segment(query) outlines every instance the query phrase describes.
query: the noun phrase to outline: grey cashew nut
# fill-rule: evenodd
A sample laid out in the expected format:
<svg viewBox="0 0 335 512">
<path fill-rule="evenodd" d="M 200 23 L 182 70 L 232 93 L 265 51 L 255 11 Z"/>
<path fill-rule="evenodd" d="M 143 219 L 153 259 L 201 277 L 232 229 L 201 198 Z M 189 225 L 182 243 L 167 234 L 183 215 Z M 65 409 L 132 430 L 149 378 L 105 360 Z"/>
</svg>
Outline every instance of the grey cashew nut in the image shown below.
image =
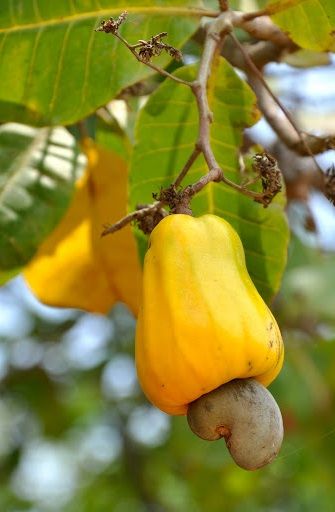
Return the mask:
<svg viewBox="0 0 335 512">
<path fill-rule="evenodd" d="M 227 383 L 197 399 L 189 405 L 187 417 L 190 428 L 196 435 L 206 440 L 216 440 L 224 437 L 228 448 L 234 461 L 241 467 L 248 470 L 254 470 L 262 467 L 269 463 L 278 455 L 283 439 L 283 423 L 279 407 L 270 392 L 262 385 L 253 379 L 237 379 Z"/>
</svg>

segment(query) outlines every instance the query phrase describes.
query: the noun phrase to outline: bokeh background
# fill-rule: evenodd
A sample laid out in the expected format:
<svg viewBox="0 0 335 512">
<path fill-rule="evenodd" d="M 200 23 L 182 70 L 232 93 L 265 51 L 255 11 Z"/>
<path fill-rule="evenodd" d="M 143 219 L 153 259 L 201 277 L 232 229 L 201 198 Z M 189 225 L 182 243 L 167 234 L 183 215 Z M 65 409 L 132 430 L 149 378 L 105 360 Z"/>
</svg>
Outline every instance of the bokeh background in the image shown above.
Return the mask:
<svg viewBox="0 0 335 512">
<path fill-rule="evenodd" d="M 286 343 L 286 360 L 283 370 L 271 389 L 282 410 L 285 426 L 285 440 L 278 458 L 268 467 L 255 472 L 247 472 L 234 465 L 223 442 L 205 442 L 195 437 L 188 428 L 185 417 L 169 417 L 148 404 L 138 386 L 133 359 L 134 318 L 121 303 L 106 316 L 88 314 L 74 310 L 56 310 L 41 305 L 30 293 L 20 276 L 0 290 L 0 371 L 1 387 L 0 410 L 0 510 L 14 512 L 39 512 L 58 511 L 71 512 L 188 511 L 192 512 L 229 510 L 234 511 L 332 511 L 335 498 L 335 426 L 334 397 L 335 387 L 334 254 L 315 247 L 307 247 L 295 236 L 290 244 L 289 263 L 275 309 Z"/>
</svg>

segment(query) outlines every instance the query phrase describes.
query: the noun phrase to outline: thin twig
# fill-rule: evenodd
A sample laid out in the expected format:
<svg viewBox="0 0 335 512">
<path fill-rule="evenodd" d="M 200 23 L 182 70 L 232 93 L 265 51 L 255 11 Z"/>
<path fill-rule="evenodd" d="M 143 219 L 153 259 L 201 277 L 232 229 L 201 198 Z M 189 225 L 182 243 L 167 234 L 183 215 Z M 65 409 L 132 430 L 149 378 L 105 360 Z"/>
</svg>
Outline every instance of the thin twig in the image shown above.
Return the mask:
<svg viewBox="0 0 335 512">
<path fill-rule="evenodd" d="M 200 147 L 196 144 L 194 149 L 192 153 L 181 171 L 175 180 L 173 184 L 174 188 L 178 188 L 185 177 L 187 173 L 193 164 L 201 153 L 201 151 Z"/>
<path fill-rule="evenodd" d="M 207 185 L 212 182 L 222 182 L 226 184 L 240 193 L 247 196 L 251 198 L 255 201 L 262 203 L 264 198 L 263 194 L 255 192 L 233 182 L 224 176 L 220 168 L 215 168 L 210 170 L 195 183 L 191 185 L 187 186 L 183 192 L 184 197 L 187 197 L 189 201 Z"/>
<path fill-rule="evenodd" d="M 207 33 L 198 71 L 197 78 L 193 83 L 191 88 L 197 102 L 199 119 L 199 128 L 197 145 L 203 153 L 209 169 L 215 169 L 220 168 L 212 151 L 210 143 L 210 125 L 213 119 L 213 115 L 209 107 L 207 92 L 207 86 L 214 58 L 222 44 L 225 37 L 232 29 L 231 20 L 227 13 L 222 13 L 210 26 Z"/>
<path fill-rule="evenodd" d="M 247 71 L 249 83 L 252 87 L 257 97 L 259 107 L 265 118 L 279 137 L 289 149 L 302 156 L 309 156 L 311 151 L 314 156 L 327 150 L 335 148 L 335 135 L 320 136 L 300 131 L 301 138 L 287 118 L 282 115 L 282 112 L 257 77 L 253 72 Z M 309 149 L 307 151 L 306 144 Z M 304 140 L 305 144 L 301 141 Z"/>
<path fill-rule="evenodd" d="M 306 149 L 306 153 L 312 158 L 316 166 L 319 171 L 323 176 L 323 172 L 316 160 L 314 155 L 294 120 L 289 112 L 275 95 L 267 83 L 264 79 L 262 74 L 252 60 L 248 54 L 244 49 L 243 45 L 239 41 L 235 35 L 231 32 L 230 36 L 243 55 L 249 68 L 253 72 L 274 101 L 281 110 L 295 131 L 301 143 L 304 147 Z"/>
<path fill-rule="evenodd" d="M 139 62 L 145 65 L 158 73 L 175 81 L 178 83 L 189 86 L 191 86 L 191 82 L 182 79 L 170 73 L 164 69 L 157 66 L 148 61 L 143 60 L 138 54 L 135 49 L 139 47 L 139 45 L 130 45 L 117 31 L 114 35 L 127 47 Z"/>
<path fill-rule="evenodd" d="M 297 49 L 297 47 L 290 37 L 275 24 L 269 16 L 262 15 L 248 20 L 243 12 L 240 17 L 236 19 L 234 26 L 242 29 L 256 39 L 270 41 L 279 46 L 293 49 Z"/>
<path fill-rule="evenodd" d="M 186 188 L 184 192 L 188 195 L 189 200 L 196 194 L 200 192 L 203 188 L 211 182 L 218 182 L 222 181 L 222 171 L 218 168 L 210 170 L 206 175 L 205 175 L 200 178 L 197 182 L 187 187 Z"/>
<path fill-rule="evenodd" d="M 127 215 L 121 219 L 117 222 L 111 225 L 105 225 L 101 236 L 105 236 L 116 232 L 132 222 L 139 220 L 147 215 L 147 214 L 160 209 L 165 205 L 162 201 L 158 201 L 150 205 L 139 209 Z"/>
<path fill-rule="evenodd" d="M 201 149 L 209 169 L 209 176 L 215 176 L 215 180 L 211 179 L 208 181 L 221 181 L 234 189 L 247 196 L 257 200 L 261 200 L 262 194 L 249 190 L 225 177 L 223 172 L 215 156 L 210 143 L 210 126 L 213 116 L 208 104 L 207 85 L 215 55 L 219 55 L 225 36 L 231 32 L 235 18 L 235 14 L 230 11 L 222 14 L 212 23 L 206 36 L 204 48 L 200 63 L 196 81 L 192 85 L 192 90 L 197 101 L 199 117 L 199 130 L 197 146 Z M 199 185 L 195 184 L 194 190 L 197 190 Z"/>
</svg>

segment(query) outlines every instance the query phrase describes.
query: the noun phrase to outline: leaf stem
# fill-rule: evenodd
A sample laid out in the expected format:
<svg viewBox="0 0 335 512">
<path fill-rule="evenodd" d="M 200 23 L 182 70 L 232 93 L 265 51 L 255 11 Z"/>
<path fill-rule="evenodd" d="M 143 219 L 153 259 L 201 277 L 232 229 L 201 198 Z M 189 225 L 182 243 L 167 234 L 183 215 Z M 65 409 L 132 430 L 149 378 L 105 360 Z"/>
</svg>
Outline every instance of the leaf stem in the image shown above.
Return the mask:
<svg viewBox="0 0 335 512">
<path fill-rule="evenodd" d="M 178 188 L 185 177 L 187 173 L 193 164 L 201 153 L 202 152 L 197 143 L 192 153 L 181 171 L 175 180 L 173 184 L 174 188 Z"/>
<path fill-rule="evenodd" d="M 191 86 L 191 82 L 186 81 L 170 73 L 164 69 L 157 66 L 148 61 L 143 60 L 135 50 L 142 45 L 140 44 L 130 45 L 126 39 L 121 36 L 117 31 L 114 35 L 128 48 L 138 61 L 160 74 L 177 82 L 184 85 Z"/>
<path fill-rule="evenodd" d="M 199 129 L 197 145 L 203 154 L 210 172 L 188 189 L 193 195 L 202 189 L 205 185 L 211 181 L 220 181 L 233 188 L 239 192 L 247 196 L 257 200 L 261 200 L 262 194 L 249 190 L 243 186 L 237 184 L 226 178 L 220 166 L 217 161 L 211 146 L 210 139 L 210 126 L 213 120 L 213 115 L 209 107 L 207 90 L 208 82 L 215 56 L 219 54 L 225 37 L 233 31 L 233 24 L 236 19 L 236 13 L 229 11 L 225 11 L 215 20 L 210 25 L 205 40 L 204 48 L 198 71 L 197 78 L 192 84 L 191 88 L 197 102 L 199 118 Z"/>
<path fill-rule="evenodd" d="M 102 237 L 116 232 L 124 227 L 134 221 L 138 221 L 150 213 L 150 214 L 155 211 L 159 211 L 164 205 L 163 201 L 158 201 L 150 205 L 140 208 L 137 210 L 128 214 L 117 222 L 111 225 L 108 224 L 104 226 L 104 228 L 101 234 Z"/>
</svg>

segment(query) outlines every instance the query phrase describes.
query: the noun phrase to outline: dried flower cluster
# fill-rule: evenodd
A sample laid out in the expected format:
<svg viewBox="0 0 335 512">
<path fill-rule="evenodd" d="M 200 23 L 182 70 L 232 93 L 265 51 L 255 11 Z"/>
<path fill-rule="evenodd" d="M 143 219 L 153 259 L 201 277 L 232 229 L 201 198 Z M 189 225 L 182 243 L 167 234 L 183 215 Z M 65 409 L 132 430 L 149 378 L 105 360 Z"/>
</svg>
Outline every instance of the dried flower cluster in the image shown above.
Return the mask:
<svg viewBox="0 0 335 512">
<path fill-rule="evenodd" d="M 143 208 L 147 208 L 147 213 L 144 215 L 138 215 L 135 222 L 139 229 L 145 234 L 150 234 L 152 231 L 161 220 L 168 215 L 168 212 L 161 207 L 157 203 L 157 208 L 153 208 L 149 205 L 137 205 L 137 211 L 139 212 L 143 211 Z"/>
<path fill-rule="evenodd" d="M 278 167 L 276 159 L 270 155 L 266 153 L 258 153 L 254 157 L 253 169 L 260 175 L 262 184 L 263 191 L 263 195 L 261 199 L 254 199 L 258 202 L 261 202 L 265 208 L 269 205 L 276 194 L 281 191 L 282 187 L 282 180 L 281 173 Z"/>
<path fill-rule="evenodd" d="M 182 53 L 173 46 L 163 42 L 162 39 L 168 35 L 166 31 L 153 36 L 147 40 L 139 40 L 137 44 L 132 45 L 125 41 L 118 33 L 118 31 L 121 25 L 126 19 L 128 15 L 127 11 L 123 11 L 119 17 L 115 19 L 112 17 L 108 20 L 102 20 L 99 27 L 95 29 L 96 32 L 101 31 L 99 32 L 111 33 L 115 35 L 125 43 L 128 47 L 138 58 L 140 60 L 146 64 L 150 62 L 152 58 L 160 55 L 163 51 L 167 52 L 170 56 L 176 60 L 182 60 Z"/>
<path fill-rule="evenodd" d="M 163 32 L 151 37 L 148 41 L 143 40 L 139 40 L 139 47 L 138 54 L 141 60 L 146 63 L 150 61 L 152 57 L 158 56 L 164 51 L 168 53 L 171 57 L 177 60 L 182 60 L 182 53 L 177 49 L 170 45 L 163 42 L 162 39 L 167 36 L 167 32 Z"/>
<path fill-rule="evenodd" d="M 116 34 L 120 26 L 125 20 L 126 19 L 128 14 L 127 11 L 125 11 L 121 13 L 121 15 L 116 19 L 115 19 L 111 17 L 108 21 L 102 20 L 99 27 L 95 29 L 96 32 L 100 31 L 103 32 Z"/>
</svg>

